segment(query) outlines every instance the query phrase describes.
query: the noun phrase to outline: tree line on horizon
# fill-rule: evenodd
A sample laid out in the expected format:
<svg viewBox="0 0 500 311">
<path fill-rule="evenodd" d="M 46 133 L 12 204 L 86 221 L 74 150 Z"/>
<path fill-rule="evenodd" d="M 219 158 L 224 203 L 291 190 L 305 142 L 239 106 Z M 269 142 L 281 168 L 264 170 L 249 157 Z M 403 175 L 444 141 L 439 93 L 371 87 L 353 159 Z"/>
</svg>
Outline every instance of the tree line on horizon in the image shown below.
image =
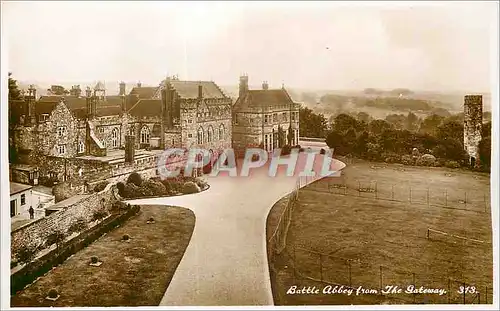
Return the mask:
<svg viewBox="0 0 500 311">
<path fill-rule="evenodd" d="M 469 167 L 469 159 L 463 144 L 464 132 L 463 113 L 454 114 L 447 117 L 435 114 L 420 118 L 412 112 L 406 114 L 392 114 L 383 119 L 374 119 L 368 113 L 362 112 L 355 114 L 341 113 L 332 118 L 329 122 L 323 114 L 319 114 L 306 107 L 302 107 L 299 112 L 300 132 L 301 137 L 312 137 L 325 138 L 328 146 L 334 149 L 335 155 L 356 157 L 368 160 L 392 163 L 415 164 L 415 150 L 421 155 L 428 154 L 436 158 L 435 165 L 451 167 Z M 482 139 L 479 144 L 479 158 L 482 170 L 489 170 L 491 162 L 491 121 L 483 122 L 482 133 Z"/>
</svg>

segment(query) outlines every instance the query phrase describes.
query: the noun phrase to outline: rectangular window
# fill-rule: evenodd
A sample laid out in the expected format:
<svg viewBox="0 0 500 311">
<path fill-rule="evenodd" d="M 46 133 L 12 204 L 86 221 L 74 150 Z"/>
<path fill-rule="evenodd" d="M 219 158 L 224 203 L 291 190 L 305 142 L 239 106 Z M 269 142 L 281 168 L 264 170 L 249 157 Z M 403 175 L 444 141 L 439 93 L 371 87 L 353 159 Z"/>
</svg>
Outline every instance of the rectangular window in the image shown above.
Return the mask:
<svg viewBox="0 0 500 311">
<path fill-rule="evenodd" d="M 190 132 L 188 135 L 188 138 L 192 138 L 192 134 Z"/>
<path fill-rule="evenodd" d="M 48 114 L 41 114 L 40 117 L 40 122 L 44 122 L 48 120 L 49 116 Z"/>
<path fill-rule="evenodd" d="M 275 113 L 273 113 L 272 118 L 272 122 L 275 123 L 277 122 L 277 114 Z"/>
<path fill-rule="evenodd" d="M 26 196 L 27 195 L 23 194 L 21 196 L 21 206 L 26 204 Z"/>
<path fill-rule="evenodd" d="M 98 131 L 100 132 L 98 133 L 104 133 L 104 127 L 99 127 Z"/>
<path fill-rule="evenodd" d="M 66 152 L 66 145 L 59 145 L 58 147 L 58 151 L 59 155 L 64 155 Z"/>
<path fill-rule="evenodd" d="M 11 200 L 10 203 L 10 216 L 12 217 L 16 216 L 17 212 L 16 204 L 16 200 Z"/>
<path fill-rule="evenodd" d="M 193 121 L 192 119 L 188 119 L 188 123 L 190 124 L 194 122 Z"/>
<path fill-rule="evenodd" d="M 64 126 L 59 126 L 58 129 L 58 136 L 61 137 L 65 135 L 66 133 L 66 127 Z"/>
<path fill-rule="evenodd" d="M 269 151 L 268 146 L 268 136 L 269 135 L 265 134 L 265 143 L 264 144 L 266 152 L 267 151 Z"/>
</svg>

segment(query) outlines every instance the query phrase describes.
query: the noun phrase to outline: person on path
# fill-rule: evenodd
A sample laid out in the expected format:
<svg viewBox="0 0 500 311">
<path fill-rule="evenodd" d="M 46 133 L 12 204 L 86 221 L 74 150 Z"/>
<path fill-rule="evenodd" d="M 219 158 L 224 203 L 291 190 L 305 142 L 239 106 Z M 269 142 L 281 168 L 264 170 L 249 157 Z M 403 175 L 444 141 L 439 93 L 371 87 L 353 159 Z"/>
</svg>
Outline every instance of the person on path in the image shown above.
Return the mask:
<svg viewBox="0 0 500 311">
<path fill-rule="evenodd" d="M 34 219 L 34 210 L 32 206 L 30 206 L 29 211 L 30 219 Z"/>
</svg>

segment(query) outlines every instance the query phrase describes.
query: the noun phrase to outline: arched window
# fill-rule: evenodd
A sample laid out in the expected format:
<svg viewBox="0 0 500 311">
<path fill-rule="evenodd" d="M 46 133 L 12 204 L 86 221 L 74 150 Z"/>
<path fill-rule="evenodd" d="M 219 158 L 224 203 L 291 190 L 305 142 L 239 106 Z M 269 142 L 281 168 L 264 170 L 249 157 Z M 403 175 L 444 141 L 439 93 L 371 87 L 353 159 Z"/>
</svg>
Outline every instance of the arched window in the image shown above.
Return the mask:
<svg viewBox="0 0 500 311">
<path fill-rule="evenodd" d="M 203 129 L 201 126 L 198 130 L 197 136 L 198 144 L 203 144 Z"/>
<path fill-rule="evenodd" d="M 145 126 L 143 126 L 140 133 L 141 134 L 140 137 L 141 137 L 140 140 L 141 144 L 149 144 L 150 136 L 150 132 L 149 127 Z"/>
<path fill-rule="evenodd" d="M 111 134 L 112 142 L 112 147 L 115 147 L 115 149 L 118 145 L 118 129 L 116 128 L 115 127 L 112 131 L 112 136 Z"/>
<path fill-rule="evenodd" d="M 83 153 L 85 150 L 85 145 L 83 141 L 79 141 L 78 146 L 78 153 Z"/>
<path fill-rule="evenodd" d="M 219 131 L 219 140 L 223 140 L 224 138 L 225 133 L 225 129 L 223 124 L 220 124 Z"/>
<path fill-rule="evenodd" d="M 208 134 L 207 137 L 207 142 L 211 142 L 213 139 L 213 127 L 211 126 L 209 126 L 207 134 Z"/>
</svg>

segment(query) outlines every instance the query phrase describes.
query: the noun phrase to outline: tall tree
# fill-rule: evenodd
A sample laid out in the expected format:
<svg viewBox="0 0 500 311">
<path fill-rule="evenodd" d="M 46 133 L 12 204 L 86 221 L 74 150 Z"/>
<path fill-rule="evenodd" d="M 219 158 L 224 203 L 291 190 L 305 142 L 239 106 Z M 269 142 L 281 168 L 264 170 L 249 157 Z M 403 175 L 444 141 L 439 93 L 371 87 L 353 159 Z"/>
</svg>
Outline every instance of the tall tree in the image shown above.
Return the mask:
<svg viewBox="0 0 500 311">
<path fill-rule="evenodd" d="M 8 75 L 8 96 L 9 100 L 17 100 L 22 99 L 22 95 L 21 92 L 18 87 L 17 81 L 11 77 L 13 73 L 9 72 Z"/>
</svg>

